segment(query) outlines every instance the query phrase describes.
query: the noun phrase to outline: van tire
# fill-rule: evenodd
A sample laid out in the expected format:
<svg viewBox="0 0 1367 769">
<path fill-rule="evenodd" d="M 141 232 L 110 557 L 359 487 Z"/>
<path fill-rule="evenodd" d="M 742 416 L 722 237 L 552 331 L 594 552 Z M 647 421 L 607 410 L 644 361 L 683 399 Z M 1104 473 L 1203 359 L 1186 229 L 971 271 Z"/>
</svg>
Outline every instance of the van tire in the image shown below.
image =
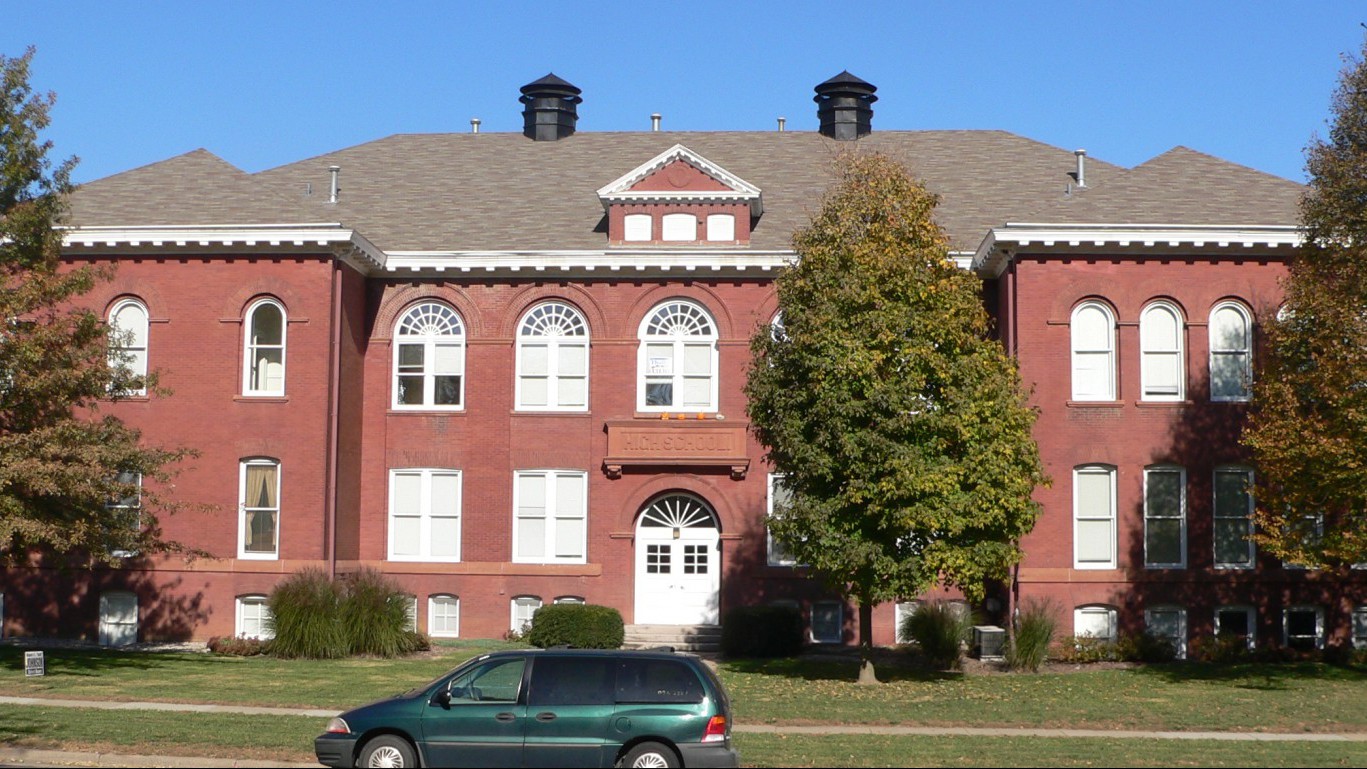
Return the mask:
<svg viewBox="0 0 1367 769">
<path fill-rule="evenodd" d="M 409 741 L 394 735 L 381 735 L 366 742 L 359 754 L 356 767 L 391 767 L 416 768 L 418 764 L 415 751 Z"/>
<path fill-rule="evenodd" d="M 641 742 L 628 751 L 618 766 L 631 768 L 638 767 L 644 769 L 662 769 L 666 767 L 680 767 L 681 763 L 676 753 L 669 746 L 656 742 Z"/>
</svg>

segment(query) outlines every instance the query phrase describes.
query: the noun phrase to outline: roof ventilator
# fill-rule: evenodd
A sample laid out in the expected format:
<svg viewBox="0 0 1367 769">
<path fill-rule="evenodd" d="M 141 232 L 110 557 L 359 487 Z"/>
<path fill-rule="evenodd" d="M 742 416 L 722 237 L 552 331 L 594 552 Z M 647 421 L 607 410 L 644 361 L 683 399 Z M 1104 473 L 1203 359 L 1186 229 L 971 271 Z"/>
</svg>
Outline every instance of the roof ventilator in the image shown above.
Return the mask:
<svg viewBox="0 0 1367 769">
<path fill-rule="evenodd" d="M 581 89 L 552 74 L 521 87 L 520 103 L 524 104 L 524 135 L 536 141 L 555 141 L 572 135 L 575 131 L 577 120 L 577 105 L 582 102 Z"/>
<path fill-rule="evenodd" d="M 874 94 L 876 87 L 846 71 L 841 73 L 816 86 L 814 101 L 818 104 L 819 131 L 822 136 L 842 141 L 852 141 L 871 132 L 872 103 L 879 99 Z"/>
</svg>

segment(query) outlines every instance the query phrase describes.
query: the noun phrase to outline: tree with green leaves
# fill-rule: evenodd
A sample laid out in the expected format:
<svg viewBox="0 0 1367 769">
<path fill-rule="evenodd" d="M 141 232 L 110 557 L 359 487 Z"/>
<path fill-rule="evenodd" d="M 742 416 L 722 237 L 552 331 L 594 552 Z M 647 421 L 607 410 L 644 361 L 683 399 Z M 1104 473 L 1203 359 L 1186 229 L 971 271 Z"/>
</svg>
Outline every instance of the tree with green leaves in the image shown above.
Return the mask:
<svg viewBox="0 0 1367 769">
<path fill-rule="evenodd" d="M 77 306 L 77 300 L 108 274 L 90 267 L 70 268 L 61 264 L 62 224 L 74 159 L 54 165 L 48 156 L 52 143 L 39 137 L 48 124 L 53 94 L 35 94 L 28 82 L 32 48 L 20 58 L 0 57 L 0 560 L 17 561 L 34 552 L 76 552 L 112 562 L 119 554 L 156 552 L 172 546 L 160 541 L 154 515 L 158 501 L 152 486 L 142 487 L 141 479 L 166 479 L 168 468 L 186 452 L 143 447 L 139 432 L 98 411 L 101 405 L 156 384 L 134 374 L 100 316 Z"/>
<path fill-rule="evenodd" d="M 949 260 L 947 237 L 931 218 L 937 200 L 898 163 L 882 155 L 852 151 L 837 159 L 838 179 L 809 225 L 793 237 L 798 260 L 777 278 L 780 323 L 757 331 L 751 342 L 754 358 L 745 388 L 752 425 L 788 495 L 770 523 L 772 533 L 798 561 L 858 605 L 862 682 L 876 682 L 872 661 L 872 609 L 877 603 L 920 595 L 937 584 L 958 588 L 971 602 L 982 599 L 987 581 L 1005 579 L 1021 555 L 1018 540 L 1032 529 L 1040 511 L 1033 490 L 1047 482 L 1031 432 L 1037 414 L 1028 406 L 1015 363 L 990 335 L 990 322 L 981 300 L 979 279 Z"/>
<path fill-rule="evenodd" d="M 1267 342 L 1254 384 L 1250 420 L 1242 439 L 1255 456 L 1257 473 L 1255 539 L 1264 550 L 1286 561 L 1322 568 L 1346 568 L 1367 560 L 1367 43 L 1361 57 L 1347 62 L 1332 101 L 1328 139 L 1313 139 L 1306 151 L 1309 183 L 1300 208 L 1305 240 L 1291 264 L 1282 308 L 1261 319 Z"/>
</svg>

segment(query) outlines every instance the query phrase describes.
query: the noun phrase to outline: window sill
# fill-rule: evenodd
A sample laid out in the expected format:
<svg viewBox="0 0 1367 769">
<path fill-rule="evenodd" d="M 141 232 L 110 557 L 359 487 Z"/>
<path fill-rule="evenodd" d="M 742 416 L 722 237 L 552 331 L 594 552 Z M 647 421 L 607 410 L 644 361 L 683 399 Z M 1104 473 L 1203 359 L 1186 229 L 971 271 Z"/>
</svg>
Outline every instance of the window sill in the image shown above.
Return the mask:
<svg viewBox="0 0 1367 769">
<path fill-rule="evenodd" d="M 443 416 L 454 417 L 458 416 L 463 417 L 467 412 L 463 409 L 439 409 L 425 408 L 397 409 L 392 407 L 386 411 L 387 416 L 409 416 L 420 417 Z"/>
<path fill-rule="evenodd" d="M 1133 403 L 1138 408 L 1153 409 L 1181 408 L 1195 406 L 1194 402 L 1190 400 L 1171 400 L 1167 401 L 1149 400 L 1140 400 Z"/>
<path fill-rule="evenodd" d="M 724 421 L 726 418 L 724 414 L 717 413 L 715 409 L 707 411 L 635 411 L 632 418 L 642 420 L 671 421 Z"/>
<path fill-rule="evenodd" d="M 1117 409 L 1123 408 L 1126 404 L 1122 401 L 1080 401 L 1070 400 L 1065 402 L 1068 408 L 1094 408 Z"/>
<path fill-rule="evenodd" d="M 586 410 L 521 410 L 515 409 L 509 412 L 510 416 L 517 418 L 537 418 L 544 417 L 567 418 L 589 418 L 592 416 L 590 411 Z"/>
<path fill-rule="evenodd" d="M 290 398 L 280 395 L 235 395 L 233 401 L 241 403 L 288 403 Z"/>
</svg>

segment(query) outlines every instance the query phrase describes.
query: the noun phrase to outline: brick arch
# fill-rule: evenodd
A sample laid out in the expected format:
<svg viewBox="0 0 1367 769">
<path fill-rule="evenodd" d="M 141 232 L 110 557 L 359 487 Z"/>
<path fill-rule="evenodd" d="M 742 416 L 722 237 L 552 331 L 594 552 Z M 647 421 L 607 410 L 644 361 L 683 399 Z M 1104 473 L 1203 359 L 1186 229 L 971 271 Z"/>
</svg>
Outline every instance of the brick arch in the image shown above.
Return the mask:
<svg viewBox="0 0 1367 769">
<path fill-rule="evenodd" d="M 528 285 L 517 291 L 504 305 L 506 310 L 498 322 L 498 337 L 516 338 L 519 322 L 532 307 L 547 301 L 560 301 L 578 310 L 584 317 L 589 329 L 590 338 L 607 335 L 608 323 L 603 309 L 590 293 L 580 286 L 569 283 L 561 283 L 553 285 Z"/>
<path fill-rule="evenodd" d="M 1181 319 L 1184 325 L 1190 323 L 1192 319 L 1192 314 L 1183 302 L 1170 294 L 1154 294 L 1139 302 L 1134 319 L 1138 320 L 1143 311 L 1155 304 L 1166 304 L 1176 309 L 1182 315 Z"/>
<path fill-rule="evenodd" d="M 220 317 L 245 320 L 245 314 L 249 306 L 258 300 L 267 298 L 274 299 L 281 304 L 285 311 L 288 320 L 302 304 L 302 300 L 290 286 L 266 281 L 249 281 L 229 294 L 221 306 Z"/>
<path fill-rule="evenodd" d="M 740 511 L 733 505 L 729 494 L 709 477 L 697 475 L 672 475 L 642 478 L 640 482 L 625 495 L 626 504 L 617 512 L 613 530 L 634 532 L 640 512 L 653 500 L 669 493 L 683 493 L 697 496 L 710 506 L 717 516 L 719 533 L 741 529 Z"/>
<path fill-rule="evenodd" d="M 717 326 L 718 339 L 723 340 L 736 337 L 735 323 L 728 306 L 717 293 L 708 287 L 694 283 L 690 285 L 672 284 L 658 286 L 639 295 L 624 318 L 625 327 L 618 330 L 615 335 L 621 338 L 636 339 L 641 323 L 650 311 L 660 304 L 672 299 L 688 299 L 700 304 L 712 317 Z"/>
<path fill-rule="evenodd" d="M 406 285 L 388 294 L 382 299 L 373 328 L 373 339 L 384 340 L 392 339 L 396 322 L 401 315 L 413 306 L 424 301 L 437 301 L 451 306 L 460 316 L 465 326 L 467 340 L 485 336 L 487 329 L 477 308 L 465 293 L 448 284 L 438 285 L 422 283 Z"/>
<path fill-rule="evenodd" d="M 140 302 L 147 309 L 149 320 L 165 318 L 167 305 L 158 286 L 148 281 L 135 279 L 128 281 L 116 280 L 115 282 L 102 285 L 99 292 L 92 291 L 90 295 L 101 308 L 99 312 L 102 320 L 108 320 L 109 314 L 115 304 L 127 300 L 134 300 Z"/>
</svg>

